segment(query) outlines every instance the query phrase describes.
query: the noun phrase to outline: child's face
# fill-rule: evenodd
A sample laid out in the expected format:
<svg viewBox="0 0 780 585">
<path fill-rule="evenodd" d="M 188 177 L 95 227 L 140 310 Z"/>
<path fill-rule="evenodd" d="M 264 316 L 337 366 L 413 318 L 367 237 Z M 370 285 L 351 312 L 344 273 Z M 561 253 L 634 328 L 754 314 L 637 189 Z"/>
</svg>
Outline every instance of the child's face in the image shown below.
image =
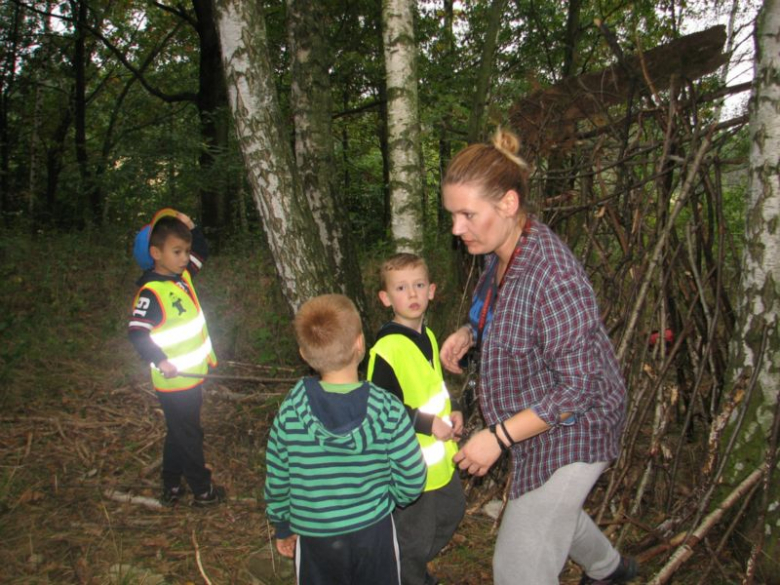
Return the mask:
<svg viewBox="0 0 780 585">
<path fill-rule="evenodd" d="M 384 306 L 393 308 L 395 314 L 394 321 L 401 324 L 419 331 L 421 327 L 422 319 L 430 301 L 434 298 L 435 285 L 430 282 L 425 267 L 417 266 L 388 272 L 386 276 L 386 289 L 379 292 L 379 297 Z"/>
<path fill-rule="evenodd" d="M 164 275 L 172 276 L 182 274 L 189 264 L 190 256 L 191 244 L 175 235 L 169 235 L 166 239 L 161 249 L 154 246 L 150 246 L 150 252 L 155 262 L 155 272 Z"/>
</svg>

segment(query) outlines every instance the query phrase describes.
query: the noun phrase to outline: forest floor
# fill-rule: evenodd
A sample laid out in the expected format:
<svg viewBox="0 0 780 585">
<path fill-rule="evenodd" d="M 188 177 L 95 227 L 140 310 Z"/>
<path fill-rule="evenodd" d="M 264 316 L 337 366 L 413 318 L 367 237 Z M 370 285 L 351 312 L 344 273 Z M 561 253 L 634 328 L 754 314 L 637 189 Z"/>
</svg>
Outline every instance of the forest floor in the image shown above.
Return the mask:
<svg viewBox="0 0 780 585">
<path fill-rule="evenodd" d="M 276 406 L 290 383 L 251 383 L 251 388 L 219 383 L 211 384 L 202 408 L 207 460 L 213 468 L 215 481 L 227 488 L 228 502 L 206 509 L 192 507 L 186 498 L 173 509 L 158 506 L 160 456 L 164 434 L 164 420 L 157 401 L 146 380 L 109 388 L 82 380 L 66 400 L 2 415 L 0 419 L 0 446 L 4 470 L 4 496 L 0 519 L 1 548 L 0 563 L 3 583 L 158 584 L 167 583 L 292 583 L 288 566 L 282 566 L 278 557 L 271 558 L 270 529 L 263 512 L 262 497 L 264 448 Z M 432 571 L 446 584 L 476 585 L 489 583 L 494 520 L 473 505 L 452 541 L 432 565 Z M 572 566 L 562 583 L 577 583 L 578 570 Z M 264 371 L 261 377 L 289 377 L 291 373 Z M 287 578 L 270 579 L 275 569 Z"/>
<path fill-rule="evenodd" d="M 198 288 L 222 363 L 217 374 L 260 378 L 264 381 L 216 380 L 209 385 L 202 410 L 206 455 L 216 482 L 227 487 L 228 502 L 209 509 L 192 508 L 186 500 L 172 509 L 157 506 L 164 420 L 146 371 L 126 338 L 126 324 L 138 270 L 118 250 L 129 243 L 78 236 L 39 237 L 34 241 L 22 236 L 0 238 L 0 470 L 0 584 L 77 583 L 87 585 L 148 585 L 200 583 L 225 584 L 293 583 L 289 566 L 272 553 L 271 531 L 263 512 L 264 451 L 269 428 L 281 398 L 305 368 L 298 358 L 270 265 L 255 255 L 232 254 L 216 255 L 201 275 Z M 471 490 L 467 514 L 452 541 L 430 567 L 445 585 L 490 584 L 495 521 L 483 512 L 484 492 Z M 581 571 L 571 563 L 562 574 L 561 583 L 578 584 Z M 445 285 L 440 287 L 438 301 L 447 296 Z"/>
<path fill-rule="evenodd" d="M 270 532 L 262 509 L 263 455 L 268 431 L 280 396 L 290 384 L 269 384 L 242 392 L 221 384 L 211 385 L 202 408 L 207 459 L 214 470 L 214 480 L 228 489 L 228 502 L 208 509 L 194 508 L 185 500 L 174 508 L 158 507 L 160 454 L 164 435 L 163 415 L 146 381 L 113 388 L 83 385 L 62 404 L 37 406 L 34 411 L 2 415 L 2 453 L 6 493 L 0 524 L 3 543 L 0 562 L 3 583 L 159 584 L 176 583 L 291 583 L 292 579 L 265 579 L 281 559 L 269 557 Z M 445 583 L 489 583 L 490 518 L 480 513 L 469 514 L 448 549 L 436 562 L 435 570 Z M 118 501 L 131 496 L 134 501 Z"/>
</svg>

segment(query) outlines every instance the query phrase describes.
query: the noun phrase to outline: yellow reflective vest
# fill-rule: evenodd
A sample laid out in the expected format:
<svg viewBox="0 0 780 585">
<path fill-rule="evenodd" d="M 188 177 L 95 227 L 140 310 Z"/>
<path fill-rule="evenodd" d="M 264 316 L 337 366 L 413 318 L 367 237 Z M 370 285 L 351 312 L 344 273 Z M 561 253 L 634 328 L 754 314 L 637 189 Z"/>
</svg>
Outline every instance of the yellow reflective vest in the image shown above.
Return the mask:
<svg viewBox="0 0 780 585">
<path fill-rule="evenodd" d="M 169 362 L 175 365 L 180 373 L 204 375 L 208 373 L 209 366 L 215 366 L 217 361 L 208 332 L 208 328 L 193 285 L 189 271 L 185 270 L 181 277 L 188 285 L 189 293 L 172 281 L 152 281 L 145 284 L 140 291 L 149 290 L 157 297 L 163 316 L 161 323 L 151 330 L 151 340 L 164 351 Z M 186 390 L 202 383 L 201 379 L 178 376 L 171 378 L 165 378 L 162 373 L 154 364 L 150 364 L 152 380 L 155 389 L 162 392 Z"/>
<path fill-rule="evenodd" d="M 425 332 L 429 337 L 433 352 L 433 365 L 428 362 L 414 341 L 402 334 L 390 334 L 379 339 L 371 350 L 368 367 L 368 379 L 372 378 L 377 354 L 391 366 L 403 392 L 405 405 L 424 413 L 436 415 L 448 423 L 451 410 L 451 400 L 443 378 L 437 342 L 431 330 L 426 327 Z M 416 433 L 428 468 L 428 477 L 424 492 L 444 487 L 450 480 L 454 472 L 455 465 L 452 459 L 458 448 L 454 440 L 440 441 L 431 435 Z"/>
</svg>

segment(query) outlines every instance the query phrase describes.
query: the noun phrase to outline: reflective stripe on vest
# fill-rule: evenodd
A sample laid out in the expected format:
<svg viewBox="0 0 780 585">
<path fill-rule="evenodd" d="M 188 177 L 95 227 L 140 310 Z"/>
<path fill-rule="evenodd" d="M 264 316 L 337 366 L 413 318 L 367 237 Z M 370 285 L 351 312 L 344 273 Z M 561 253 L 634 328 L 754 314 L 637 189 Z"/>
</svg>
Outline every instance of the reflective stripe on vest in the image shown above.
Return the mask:
<svg viewBox="0 0 780 585">
<path fill-rule="evenodd" d="M 185 372 L 207 362 L 212 349 L 210 338 L 207 337 L 202 345 L 197 349 L 186 354 L 173 357 L 170 357 L 168 361 L 172 363 L 180 372 Z"/>
<path fill-rule="evenodd" d="M 188 271 L 181 275 L 189 289 L 189 293 L 172 281 L 155 281 L 147 283 L 143 288 L 152 291 L 158 299 L 163 315 L 162 322 L 150 333 L 152 341 L 162 349 L 171 363 L 182 373 L 204 375 L 208 373 L 209 365 L 217 365 L 206 323 Z M 158 391 L 174 391 L 187 389 L 200 384 L 202 380 L 179 376 L 166 379 L 158 368 L 151 364 L 152 383 Z"/>
<path fill-rule="evenodd" d="M 441 387 L 441 391 L 435 394 L 424 404 L 417 409 L 426 414 L 437 415 L 447 424 L 451 427 L 452 425 L 448 414 L 441 414 L 449 411 L 448 407 L 450 399 L 448 391 L 444 382 L 442 380 Z M 422 446 L 423 455 L 425 460 L 429 467 L 438 463 L 445 458 L 447 453 L 445 447 L 444 442 L 436 440 L 433 444 L 426 446 Z"/>
<path fill-rule="evenodd" d="M 424 413 L 435 415 L 451 425 L 449 417 L 451 409 L 450 397 L 443 379 L 437 343 L 432 332 L 427 327 L 425 331 L 430 340 L 433 353 L 433 364 L 429 363 L 414 342 L 402 334 L 393 334 L 382 337 L 370 351 L 368 370 L 368 378 L 371 379 L 377 355 L 381 356 L 392 368 L 403 391 L 405 405 Z M 416 433 L 428 468 L 428 476 L 425 491 L 431 491 L 444 486 L 450 481 L 455 468 L 452 458 L 457 451 L 457 444 L 452 440 L 443 442 L 430 435 Z"/>
<path fill-rule="evenodd" d="M 201 334 L 202 330 L 205 325 L 205 319 L 202 313 L 198 313 L 196 317 L 190 321 L 163 331 L 152 331 L 151 336 L 154 343 L 164 350 L 181 342 Z"/>
</svg>

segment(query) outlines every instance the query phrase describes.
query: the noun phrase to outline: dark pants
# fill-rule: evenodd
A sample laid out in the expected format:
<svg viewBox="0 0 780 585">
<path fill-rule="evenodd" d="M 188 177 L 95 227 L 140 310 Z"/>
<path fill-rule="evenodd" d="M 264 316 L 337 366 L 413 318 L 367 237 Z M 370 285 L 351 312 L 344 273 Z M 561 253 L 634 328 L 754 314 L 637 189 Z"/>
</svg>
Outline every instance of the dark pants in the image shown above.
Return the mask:
<svg viewBox="0 0 780 585">
<path fill-rule="evenodd" d="M 182 391 L 168 392 L 156 392 L 164 413 L 167 429 L 163 451 L 162 477 L 164 486 L 168 489 L 178 487 L 183 475 L 194 495 L 208 492 L 211 482 L 211 471 L 205 467 L 203 444 L 203 432 L 200 422 L 200 411 L 202 403 L 202 389 L 200 385 L 194 388 Z"/>
<path fill-rule="evenodd" d="M 297 543 L 296 564 L 299 585 L 399 585 L 398 551 L 392 517 L 389 513 L 385 518 L 366 528 L 347 534 L 330 537 L 315 537 L 299 536 Z"/>
<path fill-rule="evenodd" d="M 449 483 L 438 489 L 425 492 L 412 504 L 404 508 L 397 508 L 393 513 L 396 524 L 401 557 L 401 580 L 403 585 L 424 585 L 433 581 L 427 572 L 427 563 L 433 559 L 451 539 L 465 512 L 465 498 L 458 474 L 456 471 Z"/>
</svg>

